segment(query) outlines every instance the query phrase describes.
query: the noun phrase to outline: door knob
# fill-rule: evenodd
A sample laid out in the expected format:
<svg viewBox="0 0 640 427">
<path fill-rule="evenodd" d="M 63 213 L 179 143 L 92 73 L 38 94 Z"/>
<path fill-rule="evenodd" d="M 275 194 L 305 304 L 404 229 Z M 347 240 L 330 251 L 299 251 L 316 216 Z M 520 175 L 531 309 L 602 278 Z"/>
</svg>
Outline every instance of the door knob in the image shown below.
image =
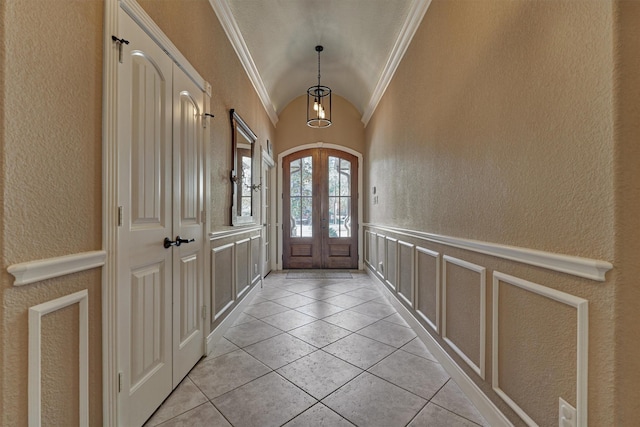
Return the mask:
<svg viewBox="0 0 640 427">
<path fill-rule="evenodd" d="M 164 248 L 168 248 L 172 246 L 179 246 L 184 243 L 188 243 L 193 242 L 196 240 L 194 239 L 183 239 L 179 236 L 177 236 L 175 241 L 172 241 L 169 237 L 165 237 L 163 244 L 164 244 Z"/>
</svg>

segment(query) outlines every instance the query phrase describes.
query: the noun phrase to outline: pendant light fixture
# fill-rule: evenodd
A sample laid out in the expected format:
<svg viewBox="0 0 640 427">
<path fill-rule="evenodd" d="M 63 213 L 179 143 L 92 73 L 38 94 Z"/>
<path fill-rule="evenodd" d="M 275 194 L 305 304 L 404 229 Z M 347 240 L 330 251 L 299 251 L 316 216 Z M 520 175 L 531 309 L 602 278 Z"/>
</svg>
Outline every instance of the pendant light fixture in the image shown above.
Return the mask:
<svg viewBox="0 0 640 427">
<path fill-rule="evenodd" d="M 320 54 L 323 50 L 323 46 L 319 45 L 314 48 L 318 54 L 318 84 L 310 87 L 307 91 L 307 125 L 313 128 L 324 128 L 329 126 L 332 124 L 331 117 L 331 89 L 326 86 L 322 86 L 320 82 Z"/>
</svg>

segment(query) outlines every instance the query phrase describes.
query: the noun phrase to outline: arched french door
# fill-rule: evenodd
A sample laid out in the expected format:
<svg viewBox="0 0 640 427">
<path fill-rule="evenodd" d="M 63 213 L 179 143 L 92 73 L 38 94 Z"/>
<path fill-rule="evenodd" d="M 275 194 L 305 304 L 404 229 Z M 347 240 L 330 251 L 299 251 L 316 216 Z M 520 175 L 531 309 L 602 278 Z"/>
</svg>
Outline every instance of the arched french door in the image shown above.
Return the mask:
<svg viewBox="0 0 640 427">
<path fill-rule="evenodd" d="M 283 158 L 283 265 L 284 269 L 309 268 L 358 269 L 358 203 L 357 199 L 358 179 L 358 158 L 352 154 L 334 149 L 324 148 L 313 148 L 296 152 Z"/>
</svg>

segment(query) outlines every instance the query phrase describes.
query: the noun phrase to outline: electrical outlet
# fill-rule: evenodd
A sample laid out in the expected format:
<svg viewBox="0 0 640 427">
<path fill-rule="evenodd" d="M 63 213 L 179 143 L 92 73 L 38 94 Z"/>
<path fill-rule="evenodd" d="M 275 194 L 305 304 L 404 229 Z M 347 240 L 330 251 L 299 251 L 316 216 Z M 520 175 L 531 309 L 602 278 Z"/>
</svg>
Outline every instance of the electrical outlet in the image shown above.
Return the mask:
<svg viewBox="0 0 640 427">
<path fill-rule="evenodd" d="M 576 419 L 577 415 L 576 409 L 560 397 L 559 400 L 559 427 L 577 427 Z"/>
<path fill-rule="evenodd" d="M 378 265 L 378 269 L 380 273 L 384 273 L 384 266 L 383 262 L 379 262 Z"/>
<path fill-rule="evenodd" d="M 257 274 L 258 272 L 258 265 L 256 262 L 254 265 L 254 273 Z"/>
</svg>

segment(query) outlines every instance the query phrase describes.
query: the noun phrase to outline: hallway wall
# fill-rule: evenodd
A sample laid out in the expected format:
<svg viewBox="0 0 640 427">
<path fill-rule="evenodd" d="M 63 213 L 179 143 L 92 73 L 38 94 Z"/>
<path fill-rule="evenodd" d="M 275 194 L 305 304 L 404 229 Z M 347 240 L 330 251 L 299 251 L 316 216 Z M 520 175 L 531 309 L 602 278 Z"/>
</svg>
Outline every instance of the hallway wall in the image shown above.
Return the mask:
<svg viewBox="0 0 640 427">
<path fill-rule="evenodd" d="M 0 116 L 1 196 L 4 202 L 0 215 L 1 296 L 0 307 L 0 425 L 25 426 L 27 422 L 28 308 L 86 288 L 89 294 L 89 401 L 91 425 L 102 425 L 102 399 L 101 272 L 98 268 L 16 288 L 7 267 L 17 263 L 102 249 L 102 77 L 104 1 L 68 1 L 26 0 L 0 2 L 2 41 L 0 48 Z M 207 0 L 176 0 L 169 2 L 145 1 L 139 2 L 213 89 L 210 150 L 211 156 L 211 204 L 208 217 L 211 230 L 230 229 L 231 185 L 229 181 L 231 166 L 231 132 L 229 109 L 235 108 L 258 136 L 258 143 L 263 146 L 267 139 L 274 141 L 275 130 Z M 77 425 L 79 392 L 77 335 L 80 321 L 77 305 L 43 317 L 42 397 L 43 422 L 49 425 Z"/>
<path fill-rule="evenodd" d="M 0 425 L 27 426 L 27 379 L 28 311 L 29 307 L 84 289 L 88 290 L 89 312 L 89 377 L 90 383 L 89 408 L 91 421 L 99 425 L 102 414 L 101 272 L 95 269 L 20 287 L 13 287 L 14 278 L 7 271 L 7 267 L 17 263 L 101 249 L 102 217 L 101 212 L 102 44 L 103 5 L 101 1 L 60 1 L 27 0 L 2 2 L 2 59 L 0 66 L 3 72 L 0 101 L 3 105 L 0 191 L 3 201 L 0 217 L 0 248 L 1 260 L 0 285 L 2 313 L 0 339 L 1 361 Z M 79 313 L 76 306 L 43 316 L 42 401 L 44 423 L 51 425 L 72 425 L 78 421 L 78 336 Z"/>
<path fill-rule="evenodd" d="M 614 2 L 433 1 L 386 93 L 366 129 L 365 172 L 365 221 L 374 227 L 385 226 L 607 261 L 616 265 L 615 186 L 630 184 L 615 182 L 616 157 L 615 108 L 615 6 Z M 521 420 L 491 389 L 491 312 L 497 309 L 504 318 L 533 319 L 534 324 L 514 325 L 500 351 L 515 354 L 532 345 L 530 356 L 536 365 L 500 365 L 502 382 L 513 397 L 542 425 L 557 423 L 557 390 L 575 390 L 575 362 L 557 358 L 556 348 L 545 352 L 565 325 L 554 308 L 531 294 L 500 295 L 510 299 L 511 304 L 492 307 L 491 275 L 498 270 L 589 301 L 589 423 L 606 426 L 614 417 L 614 400 L 624 401 L 624 397 L 613 393 L 615 294 L 618 271 L 609 272 L 603 284 L 462 250 L 427 244 L 428 248 L 487 268 L 486 313 L 487 375 L 481 380 L 436 332 L 433 336 L 513 422 Z M 460 278 L 449 277 L 448 290 L 457 289 L 447 320 L 458 324 L 476 318 L 465 311 L 478 306 L 475 294 L 469 293 L 469 278 L 456 273 Z M 459 338 L 468 349 L 478 345 L 479 336 Z M 559 373 L 553 382 L 544 369 Z M 374 205 L 372 189 L 375 185 L 378 203 Z M 521 297 L 524 307 L 514 303 Z"/>
<path fill-rule="evenodd" d="M 276 143 L 274 149 L 274 159 L 280 153 L 297 146 L 319 142 L 335 144 L 350 148 L 360 153 L 364 153 L 364 126 L 361 120 L 361 114 L 352 104 L 342 97 L 336 94 L 332 94 L 332 124 L 329 128 L 317 129 L 311 128 L 306 125 L 306 107 L 307 98 L 304 94 L 293 100 L 280 112 L 276 133 Z"/>
</svg>

